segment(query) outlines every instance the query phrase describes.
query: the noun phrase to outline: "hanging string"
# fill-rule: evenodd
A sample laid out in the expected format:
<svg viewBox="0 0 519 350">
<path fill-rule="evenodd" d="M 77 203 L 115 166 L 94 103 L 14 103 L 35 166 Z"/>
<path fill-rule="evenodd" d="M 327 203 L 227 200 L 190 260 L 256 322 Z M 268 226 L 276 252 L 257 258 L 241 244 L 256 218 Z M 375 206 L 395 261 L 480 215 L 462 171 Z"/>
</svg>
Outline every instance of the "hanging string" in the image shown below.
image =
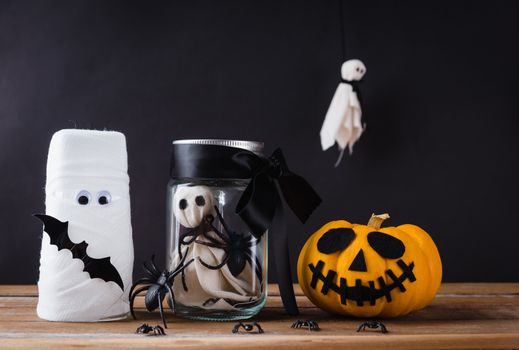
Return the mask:
<svg viewBox="0 0 519 350">
<path fill-rule="evenodd" d="M 345 36 L 345 25 L 344 4 L 344 0 L 338 0 L 339 2 L 340 25 L 340 38 L 341 42 L 342 58 L 342 62 L 346 61 L 346 57 Z"/>
</svg>

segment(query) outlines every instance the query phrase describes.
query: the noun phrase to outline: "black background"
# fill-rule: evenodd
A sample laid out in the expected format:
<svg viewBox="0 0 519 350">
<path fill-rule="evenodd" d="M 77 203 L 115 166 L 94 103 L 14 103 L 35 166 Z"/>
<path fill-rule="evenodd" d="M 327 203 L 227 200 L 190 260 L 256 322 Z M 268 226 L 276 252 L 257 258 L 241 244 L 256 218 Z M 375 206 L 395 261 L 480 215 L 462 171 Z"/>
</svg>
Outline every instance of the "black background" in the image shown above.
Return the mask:
<svg viewBox="0 0 519 350">
<path fill-rule="evenodd" d="M 37 280 L 41 226 L 30 214 L 43 211 L 47 147 L 54 131 L 73 127 L 121 130 L 127 135 L 136 264 L 155 252 L 163 259 L 165 242 L 165 191 L 168 173 L 171 140 L 179 138 L 234 138 L 266 141 L 268 152 L 282 146 L 292 169 L 307 177 L 325 200 L 306 225 L 299 224 L 292 214 L 288 219 L 293 262 L 306 238 L 328 220 L 342 218 L 364 224 L 372 212 L 390 212 L 390 224 L 415 223 L 428 230 L 438 244 L 444 264 L 444 281 L 519 281 L 516 259 L 519 236 L 517 221 L 519 169 L 517 163 L 519 113 L 519 14 L 517 2 L 387 1 L 347 1 L 344 5 L 347 57 L 362 59 L 368 68 L 363 84 L 365 134 L 339 168 L 334 168 L 337 149 L 322 153 L 318 134 L 327 108 L 336 87 L 342 58 L 338 1 L 195 1 L 171 2 L 83 1 L 4 1 L 0 3 L 0 128 L 1 204 L 0 283 L 33 283 Z"/>
</svg>

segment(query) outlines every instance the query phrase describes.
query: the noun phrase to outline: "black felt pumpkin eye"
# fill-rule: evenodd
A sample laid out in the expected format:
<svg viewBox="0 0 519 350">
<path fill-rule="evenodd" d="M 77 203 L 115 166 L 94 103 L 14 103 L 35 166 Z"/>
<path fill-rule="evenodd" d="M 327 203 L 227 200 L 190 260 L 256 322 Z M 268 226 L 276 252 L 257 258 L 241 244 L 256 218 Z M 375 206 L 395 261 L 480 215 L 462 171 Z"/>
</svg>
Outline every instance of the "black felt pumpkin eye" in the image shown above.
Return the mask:
<svg viewBox="0 0 519 350">
<path fill-rule="evenodd" d="M 324 254 L 331 254 L 344 249 L 354 240 L 355 236 L 355 232 L 350 228 L 335 228 L 327 232 L 319 239 L 317 243 L 317 247 L 318 251 Z"/>
<path fill-rule="evenodd" d="M 405 250 L 405 246 L 402 241 L 390 235 L 380 232 L 376 231 L 368 234 L 368 242 L 371 247 L 380 255 L 385 258 L 391 259 L 395 259 L 400 257 L 404 254 Z"/>
<path fill-rule="evenodd" d="M 200 195 L 196 197 L 195 200 L 196 205 L 200 207 L 205 205 L 206 203 L 205 198 L 201 195 Z"/>
<path fill-rule="evenodd" d="M 187 208 L 188 204 L 187 200 L 185 199 L 181 199 L 179 202 L 179 209 L 181 210 L 185 210 Z"/>
</svg>

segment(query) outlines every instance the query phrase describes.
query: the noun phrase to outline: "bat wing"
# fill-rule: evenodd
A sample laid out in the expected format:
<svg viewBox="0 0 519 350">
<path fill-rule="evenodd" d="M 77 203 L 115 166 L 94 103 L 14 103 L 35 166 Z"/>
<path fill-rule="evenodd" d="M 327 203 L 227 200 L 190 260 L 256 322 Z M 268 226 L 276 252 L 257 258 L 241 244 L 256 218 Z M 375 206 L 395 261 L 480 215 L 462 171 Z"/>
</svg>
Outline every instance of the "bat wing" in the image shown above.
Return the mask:
<svg viewBox="0 0 519 350">
<path fill-rule="evenodd" d="M 66 249 L 71 251 L 73 258 L 82 260 L 84 264 L 84 271 L 90 274 L 90 278 L 100 278 L 107 282 L 111 281 L 116 283 L 124 291 L 124 285 L 121 277 L 115 266 L 112 265 L 109 257 L 98 259 L 88 256 L 86 251 L 88 244 L 84 241 L 80 243 L 75 243 L 71 241 L 68 232 L 68 222 L 63 222 L 51 216 L 42 214 L 35 214 L 34 216 L 41 220 L 44 225 L 44 231 L 49 235 L 51 244 L 57 246 L 58 250 Z"/>
<path fill-rule="evenodd" d="M 338 136 L 342 136 L 341 141 L 345 135 L 339 135 L 339 133 L 346 117 L 349 106 L 349 96 L 352 89 L 350 85 L 344 83 L 340 83 L 337 88 L 327 112 L 325 118 L 322 128 L 320 132 L 322 149 L 325 150 L 333 146 Z"/>
<path fill-rule="evenodd" d="M 124 285 L 121 277 L 115 266 L 112 265 L 110 261 L 110 257 L 106 257 L 101 259 L 92 258 L 85 254 L 85 258 L 82 259 L 85 265 L 84 271 L 88 272 L 91 278 L 100 278 L 107 282 L 112 281 L 119 285 L 122 290 L 124 290 Z"/>
</svg>

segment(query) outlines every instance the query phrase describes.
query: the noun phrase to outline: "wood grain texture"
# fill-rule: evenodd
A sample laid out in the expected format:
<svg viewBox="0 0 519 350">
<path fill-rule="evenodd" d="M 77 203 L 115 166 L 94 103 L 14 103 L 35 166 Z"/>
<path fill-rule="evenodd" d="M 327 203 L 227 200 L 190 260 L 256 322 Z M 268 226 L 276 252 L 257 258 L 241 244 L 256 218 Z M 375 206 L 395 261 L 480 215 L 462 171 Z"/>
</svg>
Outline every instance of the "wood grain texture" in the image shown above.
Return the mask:
<svg viewBox="0 0 519 350">
<path fill-rule="evenodd" d="M 519 349 L 519 283 L 456 283 L 442 285 L 436 299 L 429 307 L 402 318 L 384 321 L 390 332 L 386 335 L 376 332 L 355 333 L 361 320 L 330 315 L 314 307 L 295 285 L 297 299 L 301 309 L 300 318 L 311 318 L 318 322 L 323 331 L 317 332 L 290 329 L 290 325 L 295 319 L 284 314 L 278 290 L 274 285 L 269 286 L 269 297 L 267 305 L 254 320 L 260 322 L 265 331 L 263 335 L 245 334 L 231 335 L 232 322 L 209 322 L 185 320 L 168 314 L 169 328 L 165 337 L 151 337 L 134 334 L 135 329 L 144 322 L 151 324 L 160 324 L 158 313 L 145 313 L 142 296 L 136 301 L 138 321 L 130 319 L 116 322 L 94 323 L 59 323 L 40 320 L 36 315 L 37 289 L 34 285 L 0 286 L 0 349 L 61 349 L 77 347 L 85 349 L 200 349 L 333 349 L 370 349 L 374 348 L 399 349 Z"/>
</svg>

